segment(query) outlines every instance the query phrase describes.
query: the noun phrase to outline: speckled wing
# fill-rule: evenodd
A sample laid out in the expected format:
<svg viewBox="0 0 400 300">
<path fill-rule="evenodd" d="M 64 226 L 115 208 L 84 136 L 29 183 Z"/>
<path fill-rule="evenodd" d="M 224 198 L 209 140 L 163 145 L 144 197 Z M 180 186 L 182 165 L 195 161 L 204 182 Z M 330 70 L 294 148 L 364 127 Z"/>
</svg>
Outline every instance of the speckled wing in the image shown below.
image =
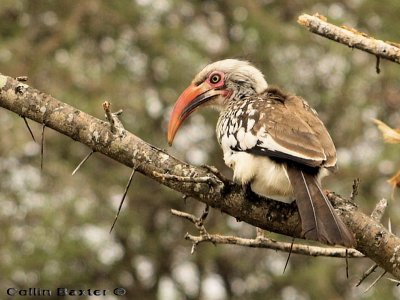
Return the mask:
<svg viewBox="0 0 400 300">
<path fill-rule="evenodd" d="M 264 155 L 278 159 L 290 160 L 300 164 L 312 167 L 325 167 L 334 169 L 336 165 L 336 151 L 334 145 L 330 136 L 322 122 L 318 117 L 316 112 L 300 97 L 285 94 L 279 90 L 274 88 L 268 90 L 257 98 L 250 101 L 247 106 L 242 108 L 242 126 L 245 130 L 238 129 L 235 135 L 237 142 L 236 149 L 258 155 Z"/>
</svg>

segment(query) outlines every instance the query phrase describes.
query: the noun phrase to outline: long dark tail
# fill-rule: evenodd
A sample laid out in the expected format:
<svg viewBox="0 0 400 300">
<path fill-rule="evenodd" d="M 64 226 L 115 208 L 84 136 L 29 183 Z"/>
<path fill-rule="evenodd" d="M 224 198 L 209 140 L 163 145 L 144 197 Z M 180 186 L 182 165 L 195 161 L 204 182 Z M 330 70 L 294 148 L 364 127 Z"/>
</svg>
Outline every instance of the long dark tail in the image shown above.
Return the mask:
<svg viewBox="0 0 400 300">
<path fill-rule="evenodd" d="M 294 193 L 302 224 L 302 234 L 307 239 L 320 241 L 324 243 L 342 245 L 346 247 L 352 247 L 355 242 L 353 236 L 347 227 L 335 212 L 333 207 L 323 192 L 314 174 L 311 174 L 294 167 L 288 165 L 287 170 L 289 178 L 294 190 Z"/>
</svg>

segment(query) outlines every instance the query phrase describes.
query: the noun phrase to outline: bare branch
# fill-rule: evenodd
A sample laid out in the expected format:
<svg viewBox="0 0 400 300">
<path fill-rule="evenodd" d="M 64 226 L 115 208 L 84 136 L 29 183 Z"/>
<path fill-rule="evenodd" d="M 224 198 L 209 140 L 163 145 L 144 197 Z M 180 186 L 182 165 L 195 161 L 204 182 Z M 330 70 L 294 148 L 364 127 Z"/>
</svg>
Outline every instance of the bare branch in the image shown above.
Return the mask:
<svg viewBox="0 0 400 300">
<path fill-rule="evenodd" d="M 288 204 L 260 197 L 253 193 L 245 193 L 240 185 L 230 182 L 224 182 L 204 168 L 190 165 L 177 159 L 160 149 L 147 143 L 133 134 L 121 128 L 121 134 L 116 134 L 111 131 L 109 123 L 89 115 L 73 107 L 39 91 L 19 82 L 13 78 L 0 75 L 0 106 L 24 117 L 28 118 L 55 130 L 87 146 L 95 151 L 103 154 L 131 168 L 138 164 L 137 171 L 154 180 L 174 190 L 204 203 L 241 221 L 266 230 L 297 238 L 302 238 L 298 212 L 295 204 Z M 370 258 L 381 267 L 392 274 L 396 279 L 400 279 L 400 239 L 389 231 L 380 223 L 358 210 L 355 204 L 333 193 L 328 193 L 327 196 L 344 222 L 355 235 L 357 242 L 356 249 Z M 166 174 L 182 177 L 204 178 L 211 177 L 215 183 L 211 188 L 208 182 L 181 182 L 172 178 L 160 177 L 156 174 Z"/>
<path fill-rule="evenodd" d="M 111 130 L 113 133 L 117 133 L 122 134 L 124 131 L 124 127 L 122 123 L 119 119 L 118 116 L 122 114 L 122 112 L 124 111 L 120 110 L 114 113 L 111 112 L 111 103 L 107 101 L 106 100 L 103 104 L 103 108 L 105 112 L 107 120 L 109 121 L 111 128 Z"/>
<path fill-rule="evenodd" d="M 382 218 L 387 207 L 387 200 L 384 198 L 382 198 L 377 204 L 374 209 L 372 213 L 371 214 L 371 218 L 379 222 Z"/>
<path fill-rule="evenodd" d="M 354 48 L 373 54 L 378 58 L 383 58 L 400 64 L 400 48 L 395 43 L 378 40 L 354 29 L 346 26 L 339 27 L 332 24 L 328 23 L 326 17 L 316 14 L 312 16 L 307 14 L 302 14 L 297 21 L 300 25 L 307 27 L 310 31 L 314 33 L 348 46 Z M 377 60 L 376 67 L 377 72 L 379 73 L 379 60 Z"/>
<path fill-rule="evenodd" d="M 361 179 L 358 178 L 354 179 L 352 187 L 352 191 L 350 196 L 350 200 L 354 202 L 357 195 L 358 195 L 358 191 L 360 180 Z"/>
<path fill-rule="evenodd" d="M 201 177 L 179 176 L 170 174 L 164 174 L 154 171 L 153 174 L 154 176 L 159 178 L 164 181 L 167 180 L 173 180 L 181 182 L 196 183 L 200 183 L 219 184 L 211 177 L 206 176 L 202 177 Z"/>
<path fill-rule="evenodd" d="M 286 252 L 290 252 L 310 256 L 321 256 L 345 258 L 346 256 L 346 248 L 325 247 L 313 246 L 294 243 L 280 242 L 267 238 L 258 238 L 254 239 L 242 238 L 234 236 L 227 236 L 216 234 L 209 234 L 206 236 L 195 236 L 190 234 L 186 234 L 185 239 L 189 240 L 198 244 L 204 242 L 210 242 L 214 244 L 227 244 L 253 248 L 264 248 Z M 364 257 L 364 255 L 355 249 L 348 249 L 348 258 L 357 258 Z"/>
<path fill-rule="evenodd" d="M 347 257 L 354 258 L 364 257 L 364 255 L 355 249 L 350 249 L 331 247 L 320 247 L 294 243 L 292 239 L 291 243 L 275 241 L 259 234 L 258 233 L 256 239 L 251 239 L 232 236 L 226 236 L 218 234 L 209 234 L 204 227 L 203 222 L 209 211 L 206 209 L 202 216 L 198 218 L 189 213 L 171 209 L 171 213 L 176 216 L 183 218 L 193 223 L 200 232 L 200 236 L 195 236 L 188 233 L 185 235 L 185 239 L 189 240 L 193 243 L 197 245 L 204 242 L 210 242 L 214 244 L 228 244 L 254 248 L 266 248 L 274 250 L 311 256 L 320 256 L 339 257 L 343 258 Z"/>
</svg>

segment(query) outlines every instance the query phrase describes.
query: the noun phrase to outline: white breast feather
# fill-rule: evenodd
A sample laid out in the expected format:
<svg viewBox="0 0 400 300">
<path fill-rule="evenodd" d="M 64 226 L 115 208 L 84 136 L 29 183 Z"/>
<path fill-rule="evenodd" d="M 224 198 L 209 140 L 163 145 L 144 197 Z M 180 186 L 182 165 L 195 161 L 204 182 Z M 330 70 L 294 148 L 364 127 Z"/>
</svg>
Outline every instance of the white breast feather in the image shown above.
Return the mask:
<svg viewBox="0 0 400 300">
<path fill-rule="evenodd" d="M 286 171 L 283 166 L 272 161 L 267 157 L 261 156 L 257 156 L 244 152 L 230 151 L 224 152 L 224 158 L 226 165 L 232 168 L 234 172 L 234 180 L 243 185 L 251 182 L 251 189 L 256 193 L 262 196 L 271 198 L 287 202 L 291 202 L 293 199 L 293 191 Z"/>
</svg>

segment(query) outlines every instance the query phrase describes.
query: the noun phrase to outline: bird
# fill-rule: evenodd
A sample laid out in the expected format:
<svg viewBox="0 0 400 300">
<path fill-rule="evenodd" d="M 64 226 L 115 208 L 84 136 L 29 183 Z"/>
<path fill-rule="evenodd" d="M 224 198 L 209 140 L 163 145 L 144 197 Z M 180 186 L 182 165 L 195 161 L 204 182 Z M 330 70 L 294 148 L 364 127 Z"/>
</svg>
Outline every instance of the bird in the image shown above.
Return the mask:
<svg viewBox="0 0 400 300">
<path fill-rule="evenodd" d="M 248 61 L 236 59 L 224 59 L 205 66 L 194 78 L 191 83 L 181 94 L 173 107 L 168 126 L 167 139 L 170 146 L 183 121 L 199 108 L 209 106 L 220 110 L 215 133 L 222 150 L 225 164 L 233 170 L 233 180 L 245 186 L 249 186 L 253 192 L 264 197 L 285 202 L 296 201 L 301 223 L 301 235 L 306 239 L 318 241 L 326 244 L 352 247 L 355 242 L 354 236 L 335 211 L 332 205 L 321 188 L 321 179 L 337 170 L 336 148 L 326 128 L 316 112 L 302 97 L 289 93 L 278 87 L 269 86 L 262 72 Z"/>
</svg>

